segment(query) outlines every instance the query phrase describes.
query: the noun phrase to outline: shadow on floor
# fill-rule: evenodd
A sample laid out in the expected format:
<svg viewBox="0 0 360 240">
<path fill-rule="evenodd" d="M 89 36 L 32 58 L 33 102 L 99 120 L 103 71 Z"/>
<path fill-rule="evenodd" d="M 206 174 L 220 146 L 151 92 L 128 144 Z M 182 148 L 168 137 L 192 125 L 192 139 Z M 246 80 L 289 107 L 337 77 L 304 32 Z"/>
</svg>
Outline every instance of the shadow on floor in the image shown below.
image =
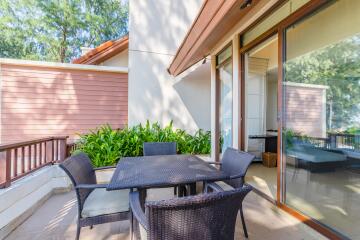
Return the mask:
<svg viewBox="0 0 360 240">
<path fill-rule="evenodd" d="M 31 239 L 52 240 L 75 239 L 77 207 L 75 192 L 71 192 L 54 195 L 29 218 L 6 238 L 6 240 L 20 240 Z M 266 200 L 251 192 L 247 197 L 244 203 L 244 210 L 249 233 L 249 239 L 265 239 L 269 240 L 273 239 L 310 240 L 315 240 L 326 239 L 319 234 L 286 213 L 280 210 Z M 114 223 L 98 225 L 91 230 L 87 227 L 82 229 L 81 235 L 80 239 L 85 240 L 126 240 L 130 239 L 129 230 L 129 221 L 123 221 Z M 235 239 L 244 239 L 241 223 L 238 218 L 236 226 L 236 235 Z"/>
</svg>

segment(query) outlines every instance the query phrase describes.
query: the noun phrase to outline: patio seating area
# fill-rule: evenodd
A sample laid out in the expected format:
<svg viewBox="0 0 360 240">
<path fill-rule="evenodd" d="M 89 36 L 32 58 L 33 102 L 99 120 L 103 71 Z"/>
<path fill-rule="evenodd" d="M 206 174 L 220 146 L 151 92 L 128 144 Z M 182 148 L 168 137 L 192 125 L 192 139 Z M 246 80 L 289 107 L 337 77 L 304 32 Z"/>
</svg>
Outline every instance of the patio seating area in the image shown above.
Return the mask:
<svg viewBox="0 0 360 240">
<path fill-rule="evenodd" d="M 5 239 L 7 240 L 45 239 L 75 239 L 76 232 L 77 204 L 76 195 L 74 191 L 54 195 L 48 200 L 29 218 Z M 244 202 L 244 211 L 247 223 L 249 238 L 253 240 L 260 239 L 271 239 L 314 240 L 326 239 L 326 238 L 288 214 L 276 207 L 271 203 L 259 196 L 252 191 L 246 198 Z M 94 239 L 111 240 L 126 240 L 130 239 L 130 226 L 129 221 L 122 221 L 107 224 L 95 225 L 92 230 L 88 227 L 82 229 L 81 235 L 81 239 L 90 240 Z M 238 217 L 235 230 L 235 239 L 244 239 L 240 218 Z M 153 192 L 149 191 L 149 197 L 158 197 L 159 191 Z M 167 189 L 160 192 L 165 196 L 173 191 L 173 189 Z"/>
<path fill-rule="evenodd" d="M 74 185 L 74 190 L 53 195 L 20 225 L 8 235 L 6 239 L 142 239 L 240 239 L 249 237 L 253 239 L 309 239 L 323 239 L 324 237 L 293 217 L 283 212 L 270 202 L 252 192 L 252 186 L 245 184 L 245 175 L 254 155 L 231 148 L 225 150 L 221 163 L 207 161 L 195 155 L 176 154 L 176 142 L 168 143 L 144 143 L 144 156 L 122 158 L 116 166 L 94 168 L 89 157 L 84 153 L 75 154 L 58 164 Z M 99 171 L 105 171 L 109 179 L 105 180 L 97 177 Z"/>
</svg>

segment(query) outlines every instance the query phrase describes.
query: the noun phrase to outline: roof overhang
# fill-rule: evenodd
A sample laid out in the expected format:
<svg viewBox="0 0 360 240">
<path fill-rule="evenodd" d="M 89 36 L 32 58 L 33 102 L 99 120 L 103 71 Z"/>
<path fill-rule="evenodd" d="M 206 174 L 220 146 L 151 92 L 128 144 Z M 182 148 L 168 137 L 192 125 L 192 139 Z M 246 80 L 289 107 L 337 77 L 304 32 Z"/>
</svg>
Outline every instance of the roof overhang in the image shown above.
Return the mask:
<svg viewBox="0 0 360 240">
<path fill-rule="evenodd" d="M 229 31 L 258 4 L 264 4 L 265 0 L 252 0 L 252 4 L 248 7 L 242 8 L 240 7 L 247 1 L 241 0 L 205 0 L 201 8 L 199 13 L 178 50 L 173 60 L 168 69 L 170 74 L 176 76 L 178 75 L 202 59 L 210 54 L 210 52 L 228 31 Z"/>
<path fill-rule="evenodd" d="M 77 64 L 82 64 L 97 65 L 105 61 L 127 49 L 129 44 L 129 39 L 128 35 L 125 35 L 125 36 L 117 40 L 113 41 L 108 41 L 91 50 L 84 55 L 78 58 L 73 60 L 72 63 Z"/>
</svg>

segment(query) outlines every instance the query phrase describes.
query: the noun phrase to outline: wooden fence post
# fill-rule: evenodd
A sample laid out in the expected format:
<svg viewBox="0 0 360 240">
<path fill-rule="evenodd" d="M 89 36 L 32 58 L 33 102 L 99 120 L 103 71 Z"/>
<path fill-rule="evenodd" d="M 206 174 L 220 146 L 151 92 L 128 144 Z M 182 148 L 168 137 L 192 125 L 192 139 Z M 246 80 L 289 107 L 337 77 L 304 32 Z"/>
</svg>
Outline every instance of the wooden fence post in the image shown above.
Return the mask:
<svg viewBox="0 0 360 240">
<path fill-rule="evenodd" d="M 66 157 L 67 153 L 67 138 L 63 138 L 65 139 L 61 139 L 60 142 L 59 146 L 60 150 L 59 153 L 60 151 L 60 155 L 59 162 L 60 162 L 64 161 L 67 156 Z"/>
<path fill-rule="evenodd" d="M 330 147 L 332 148 L 336 148 L 337 146 L 337 140 L 336 135 L 332 134 L 329 135 L 330 143 Z"/>
<path fill-rule="evenodd" d="M 46 140 L 45 145 L 46 152 L 45 157 L 46 158 L 45 161 L 47 163 L 51 163 L 53 160 L 53 156 L 54 158 L 53 153 L 54 155 L 53 150 L 53 141 L 51 140 L 47 141 Z"/>
<path fill-rule="evenodd" d="M 5 151 L 5 158 L 1 157 L 0 160 L 0 184 L 1 188 L 5 188 L 10 186 L 11 182 L 11 151 L 10 149 Z M 1 155 L 3 155 L 2 153 Z"/>
</svg>

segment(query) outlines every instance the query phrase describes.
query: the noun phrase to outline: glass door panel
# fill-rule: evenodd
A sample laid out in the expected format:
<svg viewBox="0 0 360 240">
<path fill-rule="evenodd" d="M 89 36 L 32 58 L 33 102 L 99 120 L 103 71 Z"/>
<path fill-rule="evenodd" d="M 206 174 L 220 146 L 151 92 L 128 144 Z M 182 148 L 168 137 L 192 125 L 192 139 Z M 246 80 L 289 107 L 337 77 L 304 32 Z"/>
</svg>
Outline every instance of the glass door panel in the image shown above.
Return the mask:
<svg viewBox="0 0 360 240">
<path fill-rule="evenodd" d="M 233 70 L 232 61 L 232 46 L 230 46 L 217 55 L 217 74 L 220 88 L 220 92 L 219 117 L 221 137 L 221 152 L 224 152 L 226 148 L 232 146 L 232 127 L 233 105 L 233 78 L 232 74 Z"/>
<path fill-rule="evenodd" d="M 360 237 L 360 170 L 360 17 L 360 0 L 347 0 L 337 1 L 300 22 L 286 29 L 285 35 L 286 53 L 286 60 L 284 64 L 283 101 L 283 158 L 286 162 L 285 183 L 285 203 L 291 207 L 348 236 L 355 239 Z"/>
<path fill-rule="evenodd" d="M 271 199 L 276 200 L 277 184 L 277 170 L 276 166 L 277 156 L 277 99 L 278 45 L 277 36 L 273 36 L 263 42 L 245 54 L 245 84 L 244 88 L 245 114 L 244 150 L 257 156 L 249 168 L 246 177 L 246 182 L 262 192 Z"/>
</svg>

